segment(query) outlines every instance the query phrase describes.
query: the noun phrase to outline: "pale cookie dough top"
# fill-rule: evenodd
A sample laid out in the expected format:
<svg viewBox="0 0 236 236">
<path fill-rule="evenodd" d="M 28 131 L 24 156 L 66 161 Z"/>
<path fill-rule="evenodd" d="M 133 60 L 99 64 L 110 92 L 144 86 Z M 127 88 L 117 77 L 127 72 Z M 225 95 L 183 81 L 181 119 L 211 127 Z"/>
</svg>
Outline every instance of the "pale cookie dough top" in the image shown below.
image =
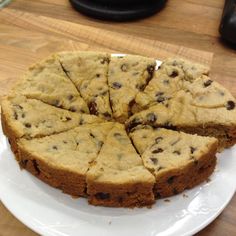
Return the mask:
<svg viewBox="0 0 236 236">
<path fill-rule="evenodd" d="M 184 88 L 184 84 L 187 82 L 191 83 L 200 76 L 204 75 L 208 75 L 209 69 L 206 67 L 199 64 L 193 63 L 186 60 L 173 58 L 169 58 L 163 62 L 161 66 L 154 74 L 153 78 L 143 92 L 138 93 L 135 99 L 135 103 L 136 103 L 132 109 L 133 112 L 147 107 L 153 105 L 157 103 L 164 103 L 166 102 L 175 95 L 175 93 Z"/>
<path fill-rule="evenodd" d="M 19 94 L 24 95 L 29 98 L 38 99 L 48 104 L 75 112 L 84 113 L 89 113 L 88 107 L 82 98 L 73 84 L 63 71 L 59 62 L 54 56 L 53 56 L 33 66 L 30 69 L 16 85 L 11 92 L 14 94 Z"/>
<path fill-rule="evenodd" d="M 91 114 L 97 115 L 108 120 L 112 118 L 112 114 L 110 106 L 108 86 L 107 82 L 108 64 L 110 60 L 110 55 L 106 53 L 94 52 L 62 52 L 57 55 L 66 73 L 74 84 L 87 104 L 89 108 Z"/>
<path fill-rule="evenodd" d="M 101 148 L 109 131 L 113 127 L 114 123 L 107 122 L 105 123 L 100 123 L 99 126 L 93 124 L 83 125 L 62 133 L 49 136 L 41 138 L 29 140 L 24 139 L 20 139 L 18 143 L 20 148 L 41 160 L 45 162 L 50 166 L 54 167 L 57 169 L 63 169 L 67 170 L 72 171 L 79 174 L 85 175 L 91 163 L 93 162 Z"/>
<path fill-rule="evenodd" d="M 229 126 L 236 127 L 236 110 L 235 106 L 236 102 L 233 96 L 224 88 L 216 82 L 212 82 L 209 77 L 203 76 L 194 81 L 193 83 L 185 82 L 185 89 L 176 92 L 171 99 L 165 100 L 165 102 L 160 102 L 143 111 L 134 114 L 126 123 L 129 129 L 130 129 L 138 124 L 149 124 L 158 127 L 171 127 L 175 126 L 186 127 L 190 127 L 199 126 L 203 128 L 206 126 Z"/>
<path fill-rule="evenodd" d="M 49 105 L 35 99 L 28 99 L 24 96 L 6 97 L 2 102 L 2 111 L 8 124 L 14 132 L 16 137 L 24 137 L 28 138 L 44 136 L 60 132 L 73 128 L 81 124 L 88 123 L 101 122 L 102 120 L 98 117 L 92 115 L 76 113 L 72 112 Z"/>
<path fill-rule="evenodd" d="M 117 123 L 113 128 L 108 135 L 104 144 L 96 160 L 93 165 L 90 169 L 87 174 L 87 179 L 89 182 L 92 181 L 111 184 L 131 184 L 139 182 L 150 183 L 154 183 L 154 178 L 150 172 L 142 165 L 142 161 L 140 157 L 136 152 L 129 139 L 126 133 L 123 125 Z"/>
<path fill-rule="evenodd" d="M 208 137 L 204 137 L 196 135 L 187 134 L 182 132 L 174 131 L 161 128 L 155 129 L 149 126 L 138 126 L 130 135 L 131 139 L 132 139 L 135 146 L 142 156 L 145 167 L 149 169 L 156 176 L 167 172 L 174 169 L 179 169 L 183 168 L 188 164 L 192 162 L 197 164 L 200 158 L 208 158 L 206 155 L 212 148 L 217 146 L 217 139 Z"/>
<path fill-rule="evenodd" d="M 134 100 L 137 93 L 143 90 L 151 78 L 156 64 L 154 59 L 131 55 L 128 55 L 123 57 L 111 57 L 110 65 L 109 66 L 108 81 L 110 89 L 110 96 L 113 113 L 114 118 L 123 123 L 129 116 L 130 108 L 131 104 Z"/>
</svg>

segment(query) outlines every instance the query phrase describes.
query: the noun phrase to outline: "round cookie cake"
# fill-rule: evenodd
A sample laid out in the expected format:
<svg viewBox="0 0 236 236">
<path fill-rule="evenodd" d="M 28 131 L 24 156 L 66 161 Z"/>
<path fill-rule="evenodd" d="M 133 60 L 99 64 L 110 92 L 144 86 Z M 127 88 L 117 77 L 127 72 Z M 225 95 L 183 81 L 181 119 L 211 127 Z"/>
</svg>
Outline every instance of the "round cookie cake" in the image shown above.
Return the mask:
<svg viewBox="0 0 236 236">
<path fill-rule="evenodd" d="M 135 207 L 150 206 L 159 198 L 175 195 L 208 179 L 214 170 L 216 163 L 216 152 L 236 144 L 236 117 L 235 98 L 222 86 L 209 78 L 209 68 L 180 58 L 168 58 L 157 68 L 155 59 L 134 55 L 115 56 L 102 52 L 89 52 L 75 51 L 57 53 L 30 67 L 6 97 L 2 101 L 2 125 L 4 134 L 8 137 L 11 147 L 20 166 L 51 186 L 61 189 L 65 193 L 78 197 L 87 197 L 90 204 L 114 207 Z"/>
</svg>

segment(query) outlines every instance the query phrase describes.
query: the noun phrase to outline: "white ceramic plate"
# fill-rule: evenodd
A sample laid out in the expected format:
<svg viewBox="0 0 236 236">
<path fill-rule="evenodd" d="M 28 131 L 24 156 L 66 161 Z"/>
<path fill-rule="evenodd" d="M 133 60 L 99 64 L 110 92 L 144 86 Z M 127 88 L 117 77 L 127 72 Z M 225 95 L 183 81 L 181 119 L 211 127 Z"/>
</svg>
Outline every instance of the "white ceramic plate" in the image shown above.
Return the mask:
<svg viewBox="0 0 236 236">
<path fill-rule="evenodd" d="M 169 201 L 164 200 L 160 200 L 150 209 L 145 208 L 139 209 L 124 209 L 89 206 L 85 198 L 75 199 L 45 184 L 25 171 L 21 171 L 11 151 L 8 143 L 0 128 L 0 198 L 3 203 L 19 220 L 32 229 L 42 235 L 49 236 L 83 236 L 94 235 L 98 236 L 103 235 L 121 236 L 140 235 L 145 236 L 182 235 L 191 235 L 199 231 L 215 219 L 222 211 L 228 203 L 234 194 L 236 185 L 235 181 L 236 177 L 236 147 L 229 149 L 218 155 L 218 162 L 216 170 L 208 183 L 204 183 L 191 190 L 186 191 L 182 194 L 169 198 Z"/>
</svg>

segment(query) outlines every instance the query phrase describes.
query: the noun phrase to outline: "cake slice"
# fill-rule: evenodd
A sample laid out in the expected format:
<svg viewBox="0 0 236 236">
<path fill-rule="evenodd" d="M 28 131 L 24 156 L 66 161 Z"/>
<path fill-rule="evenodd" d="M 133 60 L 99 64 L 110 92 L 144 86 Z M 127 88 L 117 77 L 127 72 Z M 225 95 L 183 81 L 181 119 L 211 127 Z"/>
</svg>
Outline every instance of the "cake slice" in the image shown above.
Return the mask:
<svg viewBox="0 0 236 236">
<path fill-rule="evenodd" d="M 110 55 L 106 53 L 94 52 L 62 52 L 57 55 L 66 73 L 71 80 L 74 84 L 81 95 L 86 102 L 89 108 L 91 114 L 97 115 L 105 119 L 109 120 L 112 118 L 112 114 L 110 106 L 108 85 L 107 82 L 108 64 L 110 59 Z"/>
<path fill-rule="evenodd" d="M 8 137 L 12 147 L 13 151 L 16 151 L 16 139 L 23 137 L 29 139 L 37 137 L 41 137 L 60 132 L 76 127 L 81 124 L 92 123 L 97 123 L 102 122 L 101 118 L 91 115 L 79 113 L 75 113 L 46 104 L 38 100 L 34 99 L 28 99 L 23 96 L 11 96 L 5 97 L 2 101 L 2 124 L 4 133 Z"/>
<path fill-rule="evenodd" d="M 18 161 L 21 167 L 24 168 L 40 179 L 54 187 L 61 189 L 64 192 L 74 196 L 86 196 L 86 173 L 89 167 L 90 163 L 92 163 L 97 156 L 103 144 L 108 133 L 115 123 L 107 122 L 105 123 L 83 125 L 62 133 L 48 136 L 41 138 L 37 138 L 30 140 L 22 138 L 17 142 L 18 150 Z"/>
<path fill-rule="evenodd" d="M 176 95 L 165 103 L 159 103 L 145 110 L 135 114 L 126 122 L 127 129 L 130 130 L 139 124 L 148 124 L 154 127 L 164 127 L 183 131 L 188 133 L 197 134 L 204 136 L 211 136 L 216 137 L 219 141 L 219 151 L 223 149 L 231 146 L 236 143 L 236 108 L 235 106 L 236 102 L 234 97 L 225 89 L 217 83 L 212 81 L 205 77 L 201 77 L 193 83 L 189 84 L 188 91 L 181 90 L 175 94 Z"/>
<path fill-rule="evenodd" d="M 97 158 L 87 173 L 87 190 L 89 197 L 89 203 L 95 205 L 119 207 L 139 207 L 154 204 L 154 196 L 152 191 L 155 179 L 152 174 L 143 166 L 141 158 L 136 152 L 129 139 L 126 133 L 123 125 L 117 123 L 109 133 L 103 146 Z"/>
<path fill-rule="evenodd" d="M 76 88 L 70 80 L 66 75 L 61 66 L 59 62 L 54 55 L 45 60 L 30 67 L 27 72 L 19 81 L 16 85 L 11 92 L 14 94 L 20 94 L 30 98 L 38 99 L 48 104 L 75 112 L 89 113 L 88 107 L 85 102 L 80 95 Z"/>
<path fill-rule="evenodd" d="M 170 99 L 180 90 L 185 90 L 185 83 L 189 82 L 190 83 L 194 82 L 197 78 L 203 75 L 209 75 L 209 68 L 205 66 L 188 61 L 183 59 L 177 58 L 170 58 L 164 61 L 160 67 L 154 74 L 153 78 L 143 92 L 139 92 L 136 97 L 132 107 L 132 112 L 135 113 L 139 111 L 147 108 L 158 103 L 166 103 Z"/>
<path fill-rule="evenodd" d="M 150 126 L 138 126 L 129 134 L 136 148 L 141 155 L 145 167 L 153 173 L 156 179 L 154 190 L 154 193 L 157 198 L 168 197 L 181 192 L 187 189 L 189 189 L 206 180 L 207 180 L 214 170 L 216 164 L 216 160 L 215 153 L 216 155 L 218 141 L 214 138 L 188 134 L 181 132 L 169 130 L 162 128 L 155 129 Z"/>
<path fill-rule="evenodd" d="M 111 60 L 109 66 L 108 80 L 110 91 L 110 97 L 113 113 L 114 118 L 120 122 L 124 122 L 131 114 L 131 108 L 135 98 L 136 94 L 140 91 L 144 90 L 149 81 L 151 80 L 153 72 L 155 68 L 156 63 L 157 62 L 153 59 L 134 55 L 118 56 L 111 57 Z"/>
</svg>

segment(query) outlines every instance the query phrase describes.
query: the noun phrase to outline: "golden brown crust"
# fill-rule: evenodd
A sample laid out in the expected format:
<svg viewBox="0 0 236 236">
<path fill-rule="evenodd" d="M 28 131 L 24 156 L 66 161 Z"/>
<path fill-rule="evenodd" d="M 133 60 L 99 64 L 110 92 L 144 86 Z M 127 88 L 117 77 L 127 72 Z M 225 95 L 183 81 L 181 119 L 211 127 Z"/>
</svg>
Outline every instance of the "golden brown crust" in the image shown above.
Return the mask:
<svg viewBox="0 0 236 236">
<path fill-rule="evenodd" d="M 44 182 L 56 188 L 61 189 L 65 193 L 69 194 L 76 197 L 82 196 L 86 196 L 86 185 L 85 176 L 63 169 L 61 169 L 55 166 L 52 166 L 45 162 L 41 160 L 36 156 L 33 155 L 27 151 L 19 145 L 18 146 L 17 159 L 21 168 L 25 169 Z"/>
<path fill-rule="evenodd" d="M 90 204 L 95 205 L 114 207 L 129 207 L 131 208 L 136 207 L 151 206 L 154 202 L 153 187 L 152 183 L 148 184 L 138 183 L 134 184 L 118 185 L 98 183 L 88 183 L 88 195 L 89 195 L 88 199 Z"/>
<path fill-rule="evenodd" d="M 217 149 L 217 143 L 214 143 L 211 147 L 208 153 L 202 156 L 198 161 L 190 162 L 187 166 L 182 169 L 176 169 L 172 171 L 169 171 L 156 179 L 156 183 L 154 187 L 154 193 L 157 198 L 169 197 L 184 191 L 186 189 L 190 189 L 208 179 L 209 176 L 213 173 L 216 163 L 216 158 L 215 154 Z"/>
</svg>

